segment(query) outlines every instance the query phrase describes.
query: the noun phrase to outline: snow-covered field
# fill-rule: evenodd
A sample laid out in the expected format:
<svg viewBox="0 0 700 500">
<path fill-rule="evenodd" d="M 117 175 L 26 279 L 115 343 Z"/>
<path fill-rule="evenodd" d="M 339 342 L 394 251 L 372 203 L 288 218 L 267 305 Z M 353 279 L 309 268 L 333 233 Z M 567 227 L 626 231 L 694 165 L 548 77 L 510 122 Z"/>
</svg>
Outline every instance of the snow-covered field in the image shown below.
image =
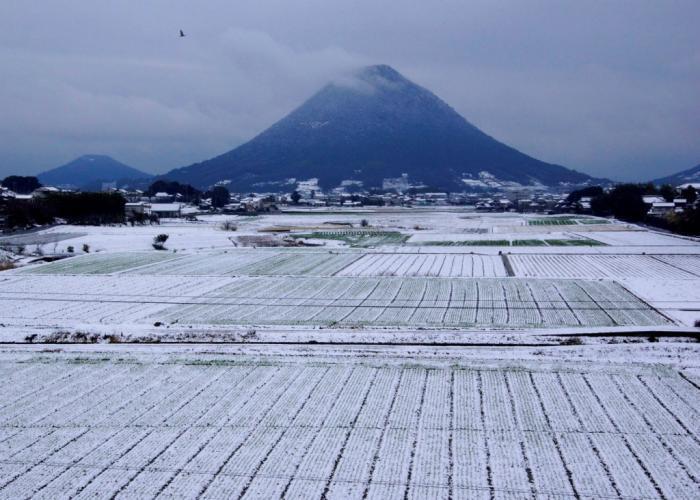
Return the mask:
<svg viewBox="0 0 700 500">
<path fill-rule="evenodd" d="M 635 226 L 597 219 L 567 219 L 511 214 L 476 214 L 455 210 L 383 210 L 280 213 L 254 217 L 206 216 L 195 222 L 167 220 L 158 226 L 132 227 L 58 227 L 19 236 L 24 242 L 50 240 L 58 247 L 72 245 L 80 255 L 50 263 L 32 265 L 1 273 L 0 324 L 53 328 L 113 324 L 151 325 L 157 321 L 179 328 L 189 325 L 221 325 L 402 328 L 411 327 L 490 329 L 525 328 L 666 326 L 692 326 L 700 316 L 700 299 L 671 300 L 655 296 L 655 282 L 672 280 L 680 290 L 700 288 L 700 243 L 692 239 L 656 233 Z M 289 235 L 283 231 L 323 234 L 322 227 L 359 227 L 364 220 L 370 229 L 411 236 L 408 244 L 353 249 L 329 239 L 329 246 L 278 248 L 240 248 L 237 238 L 260 235 L 281 241 Z M 488 238 L 510 241 L 533 236 L 549 242 L 547 246 L 465 246 L 445 247 L 414 245 L 410 242 L 453 241 Z M 557 242 L 588 237 L 605 240 L 606 246 L 587 247 L 556 246 Z M 170 234 L 165 252 L 149 249 L 149 239 L 160 232 Z M 221 223 L 232 219 L 238 230 L 224 232 Z M 91 253 L 81 253 L 79 242 L 91 240 Z M 581 233 L 565 232 L 576 227 Z M 519 231 L 532 231 L 524 237 Z"/>
<path fill-rule="evenodd" d="M 423 276 L 446 277 L 506 277 L 506 271 L 501 258 L 497 256 L 465 254 L 430 254 L 396 253 L 394 254 L 372 254 L 363 256 L 336 274 L 342 276 Z"/>
<path fill-rule="evenodd" d="M 156 321 L 181 325 L 204 324 L 225 325 L 394 326 L 513 328 L 583 326 L 645 326 L 670 324 L 666 318 L 613 281 L 534 280 L 514 278 L 489 279 L 364 277 L 256 277 L 148 276 L 129 274 L 102 276 L 16 275 L 2 281 L 0 315 L 9 324 L 25 321 L 43 320 L 49 323 L 132 323 L 151 324 Z"/>
<path fill-rule="evenodd" d="M 675 255 L 671 256 L 663 255 L 656 256 L 646 255 L 570 255 L 544 254 L 546 255 L 509 255 L 508 257 L 516 276 L 529 277 L 556 278 L 610 278 L 614 279 L 637 278 L 690 279 L 697 280 L 700 276 L 700 255 Z"/>
<path fill-rule="evenodd" d="M 25 251 L 10 257 L 19 268 L 0 272 L 0 341 L 0 361 L 0 498 L 470 498 L 700 498 L 700 350 L 694 321 L 700 320 L 700 242 L 613 221 L 560 219 L 512 214 L 477 214 L 458 209 L 307 211 L 250 217 L 208 216 L 197 222 L 165 221 L 158 227 L 58 227 L 2 239 L 3 248 Z M 242 248 L 245 238 L 293 244 L 289 234 L 332 233 L 339 227 L 363 227 L 365 219 L 371 229 L 400 236 L 371 248 L 350 248 L 340 240 L 316 240 L 318 247 Z M 547 240 L 546 246 L 433 246 L 424 243 L 474 240 Z M 70 245 L 77 255 L 50 263 L 32 263 L 40 254 L 64 254 Z M 606 245 L 573 247 L 561 241 L 591 237 Z M 159 233 L 169 234 L 165 252 L 152 249 L 151 241 Z M 237 231 L 223 231 L 220 223 L 232 219 Z"/>
<path fill-rule="evenodd" d="M 4 381 L 0 388 L 0 496 L 4 498 L 196 498 L 697 498 L 700 449 L 699 392 L 688 376 L 664 366 L 605 362 L 500 359 L 506 352 L 451 352 L 443 359 L 427 348 L 397 355 L 389 351 L 285 351 L 273 347 L 265 354 L 240 352 L 201 353 L 116 346 L 112 349 L 72 349 L 62 352 L 7 348 L 0 352 L 0 368 Z"/>
</svg>

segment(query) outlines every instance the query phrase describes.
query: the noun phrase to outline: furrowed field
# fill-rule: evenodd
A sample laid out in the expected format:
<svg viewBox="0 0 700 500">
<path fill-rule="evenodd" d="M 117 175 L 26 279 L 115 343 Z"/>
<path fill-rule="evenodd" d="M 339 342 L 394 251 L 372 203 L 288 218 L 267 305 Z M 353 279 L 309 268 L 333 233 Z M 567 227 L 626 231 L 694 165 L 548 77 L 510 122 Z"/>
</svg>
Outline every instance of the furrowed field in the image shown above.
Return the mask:
<svg viewBox="0 0 700 500">
<path fill-rule="evenodd" d="M 486 361 L 435 366 L 419 360 L 407 365 L 384 355 L 346 362 L 182 355 L 164 358 L 118 353 L 47 355 L 4 354 L 0 368 L 6 381 L 0 389 L 0 496 L 7 498 L 33 497 L 211 498 L 522 498 L 539 497 L 596 498 L 693 498 L 697 495 L 700 448 L 697 408 L 700 402 L 697 388 L 672 370 L 579 363 L 569 367 L 553 364 Z"/>
<path fill-rule="evenodd" d="M 15 268 L 0 273 L 0 450 L 0 498 L 211 498 L 542 499 L 547 498 L 700 499 L 700 309 L 700 243 L 597 217 L 473 213 L 462 210 L 379 209 L 363 211 L 304 211 L 248 217 L 164 221 L 160 226 L 58 227 L 17 236 L 17 245 L 37 244 L 36 255 L 18 260 Z M 169 234 L 165 251 L 154 250 L 151 243 L 157 234 Z M 40 246 L 51 243 L 57 255 L 44 256 Z"/>
<path fill-rule="evenodd" d="M 121 322 L 150 323 L 157 321 L 183 324 L 344 325 L 521 327 L 594 326 L 644 326 L 669 324 L 668 319 L 613 281 L 595 281 L 539 280 L 515 278 L 475 279 L 406 277 L 225 277 L 138 275 L 131 274 L 70 276 L 37 274 L 32 276 L 12 277 L 2 281 L 0 317 L 13 321 L 47 318 L 85 323 L 117 323 Z"/>
</svg>

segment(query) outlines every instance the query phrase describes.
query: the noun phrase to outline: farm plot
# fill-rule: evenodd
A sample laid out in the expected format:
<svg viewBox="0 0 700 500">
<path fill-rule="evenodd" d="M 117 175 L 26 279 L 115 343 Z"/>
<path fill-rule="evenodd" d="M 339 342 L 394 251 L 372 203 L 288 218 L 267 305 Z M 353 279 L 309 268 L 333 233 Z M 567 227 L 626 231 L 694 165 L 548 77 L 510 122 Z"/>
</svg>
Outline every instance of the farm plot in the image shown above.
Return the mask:
<svg viewBox="0 0 700 500">
<path fill-rule="evenodd" d="M 135 274 L 185 276 L 221 276 L 235 274 L 238 269 L 255 262 L 269 258 L 272 254 L 266 251 L 251 252 L 243 251 L 229 251 L 225 253 L 198 253 L 160 262 L 153 265 L 126 271 L 126 273 Z"/>
<path fill-rule="evenodd" d="M 154 251 L 149 253 L 141 252 L 101 254 L 92 254 L 69 258 L 43 265 L 25 268 L 17 272 L 32 274 L 107 274 L 120 272 L 151 264 L 177 259 L 177 255 L 171 253 Z"/>
<path fill-rule="evenodd" d="M 695 276 L 700 277 L 700 255 L 696 254 L 691 255 L 660 255 L 653 257 L 672 266 L 694 275 Z"/>
<path fill-rule="evenodd" d="M 520 279 L 340 276 L 336 277 L 280 276 L 168 276 L 125 274 L 95 276 L 21 275 L 9 274 L 0 291 L 0 319 L 15 323 L 19 320 L 56 325 L 67 319 L 84 324 L 125 322 L 151 324 L 158 322 L 185 324 L 220 325 L 398 326 L 515 328 L 577 326 L 642 326 L 668 324 L 668 319 L 616 283 L 607 281 Z"/>
<path fill-rule="evenodd" d="M 172 276 L 216 276 L 239 275 L 245 276 L 286 275 L 303 275 L 330 276 L 351 264 L 363 255 L 351 251 L 346 253 L 336 252 L 308 251 L 233 250 L 225 252 L 200 253 L 187 255 L 176 255 L 158 252 L 148 253 L 98 254 L 65 260 L 45 265 L 23 269 L 20 273 L 39 274 L 105 274 L 118 273 L 139 275 Z"/>
<path fill-rule="evenodd" d="M 584 224 L 607 224 L 611 222 L 601 218 L 592 218 L 568 216 L 557 216 L 555 217 L 547 217 L 531 219 L 527 219 L 527 224 L 533 226 L 569 225 Z"/>
<path fill-rule="evenodd" d="M 360 258 L 360 254 L 348 253 L 324 253 L 316 252 L 284 252 L 276 254 L 237 269 L 235 274 L 253 276 L 276 275 L 298 275 L 329 276 L 336 273 Z"/>
<path fill-rule="evenodd" d="M 367 254 L 336 274 L 340 276 L 424 276 L 447 277 L 505 277 L 506 273 L 501 257 L 495 256 L 464 254 Z"/>
<path fill-rule="evenodd" d="M 609 245 L 626 246 L 690 246 L 698 245 L 695 241 L 670 234 L 663 234 L 650 231 L 630 230 L 600 231 L 601 228 L 592 225 L 585 228 L 587 232 L 582 233 L 583 227 L 573 228 L 570 231 L 577 231 L 574 234 L 595 239 Z M 611 224 L 611 229 L 617 228 L 617 224 Z M 594 231 L 588 233 L 592 228 Z"/>
<path fill-rule="evenodd" d="M 191 303 L 197 301 L 204 293 L 222 286 L 227 278 L 211 278 L 156 276 L 143 277 L 133 275 L 87 276 L 33 275 L 20 277 L 4 282 L 0 292 L 0 318 L 5 321 L 36 321 L 54 324 L 69 320 L 85 323 L 112 323 L 133 322 L 174 304 Z"/>
<path fill-rule="evenodd" d="M 564 278 L 615 278 L 619 279 L 632 278 L 692 279 L 698 277 L 689 270 L 682 268 L 687 263 L 677 264 L 672 264 L 656 257 L 645 255 L 606 255 L 572 254 L 565 255 L 557 254 L 510 254 L 508 258 L 516 276 L 523 277 Z"/>
<path fill-rule="evenodd" d="M 372 247 L 386 245 L 401 245 L 410 237 L 397 231 L 385 231 L 379 230 L 367 229 L 365 230 L 349 230 L 327 231 L 318 231 L 307 234 L 296 234 L 291 236 L 295 238 L 329 240 L 341 241 L 353 247 Z"/>
<path fill-rule="evenodd" d="M 181 324 L 235 324 L 371 326 L 496 327 L 627 326 L 667 325 L 668 320 L 615 282 L 575 282 L 558 280 L 411 278 L 360 278 L 237 278 L 228 285 L 205 294 L 188 306 L 179 305 L 159 312 L 151 317 L 151 321 L 177 322 Z"/>
<path fill-rule="evenodd" d="M 407 366 L 382 354 L 334 363 L 314 356 L 284 361 L 277 357 L 180 355 L 172 358 L 104 352 L 44 353 L 33 358 L 3 351 L 0 364 L 9 373 L 0 388 L 0 497 L 7 498 L 117 497 L 122 498 L 283 498 L 695 498 L 700 486 L 697 472 L 700 438 L 697 415 L 698 389 L 673 371 L 659 368 L 578 363 L 570 367 L 538 362 L 459 361 L 448 367 L 416 359 Z"/>
</svg>

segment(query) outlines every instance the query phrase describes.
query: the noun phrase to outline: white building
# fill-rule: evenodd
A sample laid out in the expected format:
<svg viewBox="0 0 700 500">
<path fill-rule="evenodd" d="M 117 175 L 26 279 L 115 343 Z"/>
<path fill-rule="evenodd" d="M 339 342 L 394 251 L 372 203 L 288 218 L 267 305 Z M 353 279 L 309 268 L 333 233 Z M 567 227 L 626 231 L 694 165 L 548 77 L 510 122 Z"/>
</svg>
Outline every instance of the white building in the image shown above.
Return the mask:
<svg viewBox="0 0 700 500">
<path fill-rule="evenodd" d="M 181 217 L 182 213 L 182 204 L 178 203 L 152 203 L 150 206 L 151 213 L 156 215 L 160 218 L 176 218 Z"/>
</svg>

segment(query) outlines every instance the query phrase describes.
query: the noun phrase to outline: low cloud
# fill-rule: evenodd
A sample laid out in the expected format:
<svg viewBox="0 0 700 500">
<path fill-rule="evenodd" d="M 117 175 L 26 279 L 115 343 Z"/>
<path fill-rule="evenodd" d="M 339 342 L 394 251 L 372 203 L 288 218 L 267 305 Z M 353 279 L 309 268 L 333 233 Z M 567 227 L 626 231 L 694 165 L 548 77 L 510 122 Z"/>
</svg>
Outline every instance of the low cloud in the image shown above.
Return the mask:
<svg viewBox="0 0 700 500">
<path fill-rule="evenodd" d="M 0 145 L 0 156 L 6 159 L 0 166 L 0 175 L 20 170 L 7 158 L 20 157 L 16 152 L 18 144 L 30 145 L 28 158 L 37 165 L 26 170 L 33 173 L 90 152 L 111 154 L 121 160 L 152 171 L 164 171 L 222 153 L 248 139 L 276 121 L 337 75 L 363 64 L 365 59 L 335 47 L 313 50 L 294 49 L 278 42 L 264 32 L 238 29 L 228 29 L 208 44 L 198 44 L 180 60 L 157 60 L 114 57 L 91 58 L 31 51 L 4 51 L 2 60 L 11 62 L 16 71 L 1 85 L 0 108 L 6 111 L 0 119 L 0 133 L 15 140 Z M 172 151 L 173 142 L 181 145 Z"/>
</svg>

